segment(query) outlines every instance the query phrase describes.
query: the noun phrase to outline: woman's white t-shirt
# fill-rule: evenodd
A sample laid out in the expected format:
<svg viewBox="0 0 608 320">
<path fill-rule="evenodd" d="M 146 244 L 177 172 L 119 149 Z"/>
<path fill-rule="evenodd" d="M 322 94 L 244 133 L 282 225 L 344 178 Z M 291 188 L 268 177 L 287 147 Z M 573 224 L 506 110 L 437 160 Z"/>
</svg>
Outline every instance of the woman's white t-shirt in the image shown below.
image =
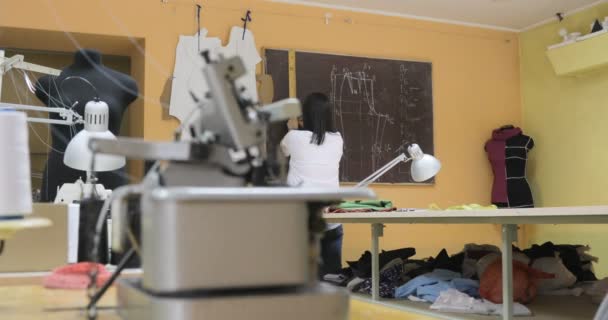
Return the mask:
<svg viewBox="0 0 608 320">
<path fill-rule="evenodd" d="M 343 140 L 340 133 L 326 133 L 323 143 L 319 145 L 310 142 L 313 134 L 311 131 L 299 130 L 290 130 L 281 142 L 281 149 L 285 155 L 290 157 L 289 170 L 287 180 L 288 186 L 339 188 L 339 166 L 343 151 Z"/>
</svg>

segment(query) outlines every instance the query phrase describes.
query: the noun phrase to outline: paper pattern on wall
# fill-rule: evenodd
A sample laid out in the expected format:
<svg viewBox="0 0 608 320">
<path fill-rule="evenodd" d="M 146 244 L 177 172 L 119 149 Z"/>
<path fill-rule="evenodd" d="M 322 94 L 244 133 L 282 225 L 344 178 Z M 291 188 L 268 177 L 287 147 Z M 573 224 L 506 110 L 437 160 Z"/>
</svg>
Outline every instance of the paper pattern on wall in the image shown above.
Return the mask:
<svg viewBox="0 0 608 320">
<path fill-rule="evenodd" d="M 239 27 L 232 27 L 228 44 L 223 47 L 220 39 L 215 37 L 207 37 L 208 32 L 205 28 L 200 30 L 200 52 L 198 48 L 198 34 L 191 36 L 180 36 L 176 50 L 176 60 L 174 69 L 170 102 L 169 114 L 184 122 L 192 114 L 196 104 L 190 92 L 203 102 L 207 99 L 205 95 L 209 89 L 208 85 L 202 71 L 206 64 L 200 53 L 208 50 L 213 61 L 221 55 L 227 58 L 239 55 L 242 58 L 247 72 L 245 76 L 237 80 L 237 86 L 245 88 L 244 97 L 254 101 L 258 101 L 257 87 L 255 74 L 256 66 L 261 60 L 256 48 L 253 33 L 247 29 L 243 39 L 243 29 Z"/>
</svg>

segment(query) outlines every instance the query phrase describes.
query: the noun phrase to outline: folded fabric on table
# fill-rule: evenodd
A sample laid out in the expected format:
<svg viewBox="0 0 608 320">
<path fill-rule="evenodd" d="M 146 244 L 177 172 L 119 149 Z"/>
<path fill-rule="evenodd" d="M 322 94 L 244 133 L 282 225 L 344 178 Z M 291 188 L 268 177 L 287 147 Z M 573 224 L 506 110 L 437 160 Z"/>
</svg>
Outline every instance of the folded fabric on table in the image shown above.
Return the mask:
<svg viewBox="0 0 608 320">
<path fill-rule="evenodd" d="M 328 210 L 329 213 L 337 213 L 360 212 L 384 212 L 395 211 L 396 209 L 391 201 L 385 200 L 358 200 L 356 201 L 346 201 L 336 206 L 329 207 Z"/>
<path fill-rule="evenodd" d="M 450 289 L 454 289 L 475 297 L 479 297 L 479 282 L 471 279 L 463 279 L 460 273 L 442 269 L 437 269 L 430 273 L 416 277 L 405 284 L 395 289 L 395 298 L 407 298 L 412 295 L 430 302 L 434 302 L 439 296 L 441 292 Z"/>
<path fill-rule="evenodd" d="M 480 299 L 476 299 L 466 294 L 454 289 L 449 289 L 442 292 L 430 308 L 442 312 L 489 315 L 502 315 L 502 304 L 495 304 L 489 301 Z M 515 302 L 513 306 L 514 316 L 531 316 L 531 311 L 523 305 Z"/>
</svg>

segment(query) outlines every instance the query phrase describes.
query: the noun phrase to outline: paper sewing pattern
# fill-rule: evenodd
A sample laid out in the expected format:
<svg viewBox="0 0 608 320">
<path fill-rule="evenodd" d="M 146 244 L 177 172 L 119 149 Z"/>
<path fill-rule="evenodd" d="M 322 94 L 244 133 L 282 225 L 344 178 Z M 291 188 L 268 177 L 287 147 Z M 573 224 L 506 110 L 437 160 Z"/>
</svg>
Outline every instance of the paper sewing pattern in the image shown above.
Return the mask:
<svg viewBox="0 0 608 320">
<path fill-rule="evenodd" d="M 247 72 L 245 76 L 237 80 L 237 86 L 245 88 L 244 96 L 254 101 L 258 100 L 257 86 L 255 74 L 256 65 L 262 60 L 256 48 L 253 34 L 250 30 L 246 30 L 244 40 L 243 35 L 244 28 L 234 26 L 231 30 L 228 44 L 223 47 L 220 39 L 215 37 L 207 37 L 208 31 L 204 28 L 200 30 L 200 52 L 198 50 L 198 34 L 191 36 L 180 36 L 176 50 L 176 60 L 174 69 L 169 110 L 169 114 L 184 122 L 192 114 L 196 107 L 196 103 L 192 97 L 191 93 L 203 102 L 207 99 L 205 95 L 209 88 L 202 71 L 206 64 L 200 53 L 208 50 L 212 59 L 216 59 L 220 55 L 227 57 L 240 56 L 243 60 Z"/>
</svg>

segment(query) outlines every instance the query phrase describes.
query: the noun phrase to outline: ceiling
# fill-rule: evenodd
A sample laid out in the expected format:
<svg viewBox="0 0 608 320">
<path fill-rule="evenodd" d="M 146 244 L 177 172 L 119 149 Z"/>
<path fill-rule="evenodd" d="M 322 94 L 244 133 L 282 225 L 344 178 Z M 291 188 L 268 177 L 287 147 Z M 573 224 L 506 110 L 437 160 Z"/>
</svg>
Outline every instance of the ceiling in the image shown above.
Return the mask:
<svg viewBox="0 0 608 320">
<path fill-rule="evenodd" d="M 596 4 L 604 1 L 592 0 L 274 0 L 281 2 L 328 7 L 338 9 L 343 9 L 417 18 L 443 21 L 448 22 L 475 25 L 492 28 L 519 31 L 549 20 L 555 17 L 556 13 L 561 12 L 567 14 Z"/>
</svg>

